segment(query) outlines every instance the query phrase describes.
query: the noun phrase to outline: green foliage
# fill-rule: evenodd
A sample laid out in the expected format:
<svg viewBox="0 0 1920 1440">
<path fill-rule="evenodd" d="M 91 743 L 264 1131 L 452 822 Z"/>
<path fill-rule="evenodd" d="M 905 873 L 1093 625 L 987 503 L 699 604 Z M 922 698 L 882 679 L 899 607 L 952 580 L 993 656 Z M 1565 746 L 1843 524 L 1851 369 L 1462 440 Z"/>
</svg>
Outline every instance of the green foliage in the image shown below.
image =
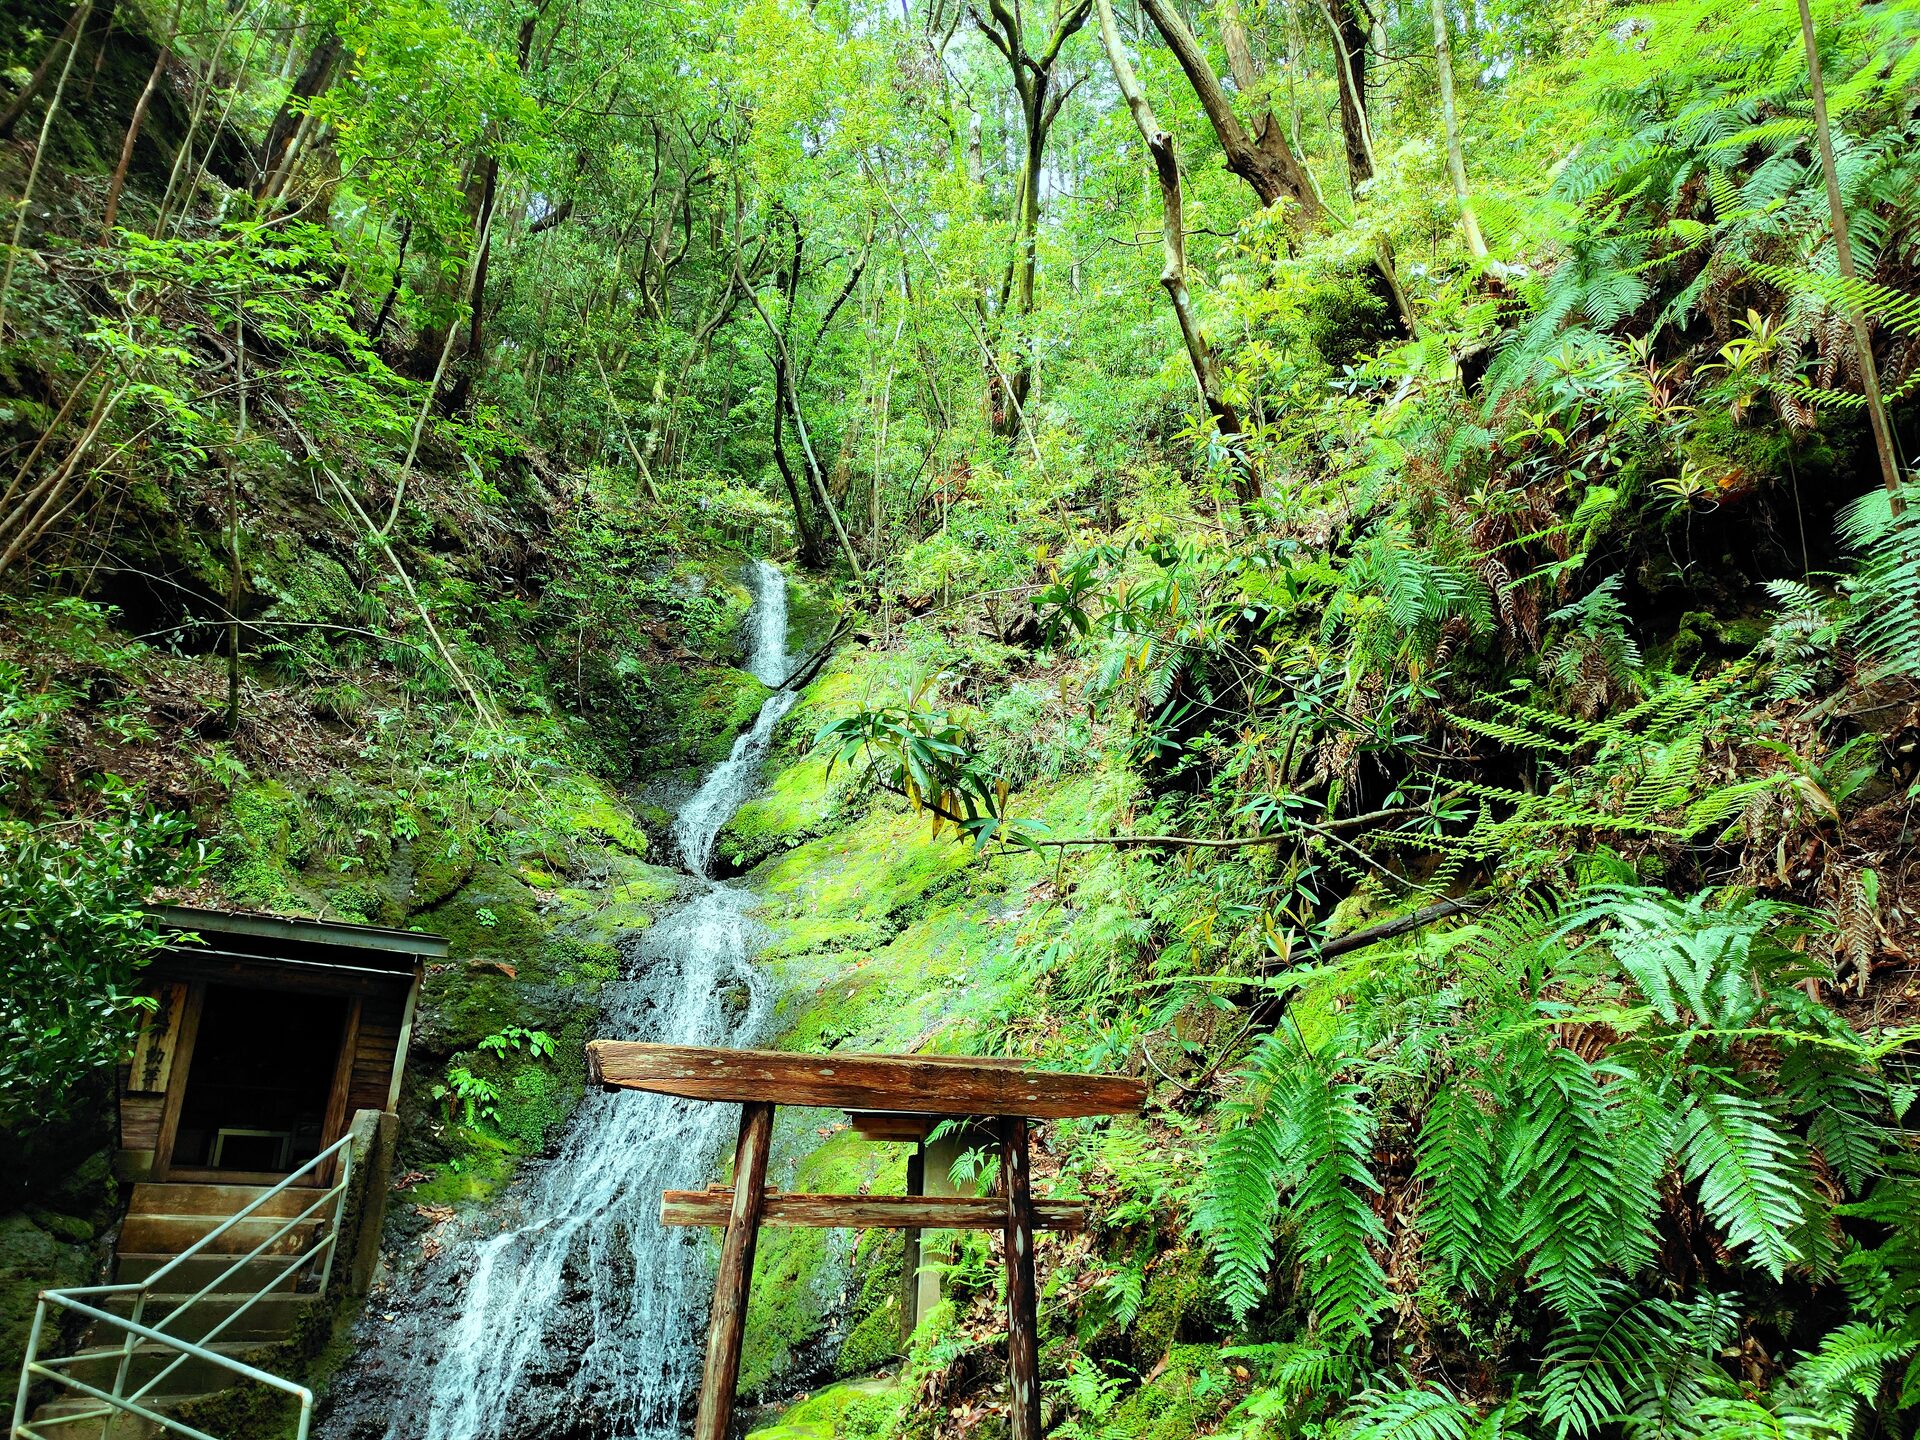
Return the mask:
<svg viewBox="0 0 1920 1440">
<path fill-rule="evenodd" d="M 983 848 L 998 834 L 1015 839 L 1021 831 L 1008 825 L 1004 812 L 1009 783 L 988 771 L 967 728 L 948 711 L 932 708 L 941 676 L 921 679 L 904 704 L 852 711 L 828 721 L 819 731 L 813 744 L 828 753 L 828 779 L 836 765 L 860 762 L 881 784 L 906 798 L 916 811 L 930 813 L 934 837 L 949 822 Z"/>
<path fill-rule="evenodd" d="M 152 889 L 192 882 L 210 859 L 187 818 L 141 805 L 125 791 L 108 791 L 105 812 L 86 821 L 0 822 L 0 922 L 6 983 L 0 990 L 0 1129 L 16 1132 L 61 1121 L 85 1090 L 84 1079 L 121 1058 L 150 1002 L 139 995 L 136 982 L 148 956 L 164 939 L 143 908 Z"/>
</svg>

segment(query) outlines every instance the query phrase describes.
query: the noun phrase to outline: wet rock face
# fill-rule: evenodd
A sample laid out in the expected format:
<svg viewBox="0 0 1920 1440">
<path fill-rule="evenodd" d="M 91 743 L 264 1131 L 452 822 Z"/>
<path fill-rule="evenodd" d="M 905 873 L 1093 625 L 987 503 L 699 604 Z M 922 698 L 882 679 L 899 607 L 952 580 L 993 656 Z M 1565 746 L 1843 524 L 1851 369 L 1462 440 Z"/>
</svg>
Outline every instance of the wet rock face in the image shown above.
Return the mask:
<svg viewBox="0 0 1920 1440">
<path fill-rule="evenodd" d="M 712 1176 L 737 1123 L 734 1109 L 647 1094 L 619 1092 L 587 1094 L 551 1152 L 491 1203 L 456 1220 L 437 1213 L 413 1257 L 370 1297 L 355 1335 L 357 1354 L 323 1399 L 320 1440 L 661 1440 L 682 1435 L 695 1394 L 711 1287 L 710 1236 L 658 1224 L 659 1191 L 697 1186 Z M 751 963 L 762 933 L 748 914 L 754 895 L 702 877 L 714 835 L 754 788 L 774 728 L 794 696 L 779 691 L 679 812 L 673 831 L 693 873 L 681 903 L 623 942 L 619 976 L 600 987 L 599 1035 L 692 1044 L 750 1045 L 764 1041 L 772 1019 L 774 995 Z M 756 626 L 754 668 L 770 674 L 784 662 L 785 624 Z M 755 572 L 756 599 L 771 610 L 784 592 L 779 572 L 765 566 Z"/>
</svg>

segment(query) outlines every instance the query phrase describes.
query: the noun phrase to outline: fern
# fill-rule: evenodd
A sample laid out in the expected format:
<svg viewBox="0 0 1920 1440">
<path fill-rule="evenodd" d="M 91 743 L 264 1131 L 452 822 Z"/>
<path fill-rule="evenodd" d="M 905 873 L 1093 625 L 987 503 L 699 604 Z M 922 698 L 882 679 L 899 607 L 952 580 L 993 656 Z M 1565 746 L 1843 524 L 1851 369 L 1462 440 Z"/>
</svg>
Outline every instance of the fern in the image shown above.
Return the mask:
<svg viewBox="0 0 1920 1440">
<path fill-rule="evenodd" d="M 1541 1421 L 1553 1427 L 1556 1440 L 1572 1435 L 1586 1436 L 1621 1416 L 1637 1399 L 1655 1391 L 1679 1329 L 1679 1315 L 1669 1302 L 1635 1296 L 1617 1283 L 1609 1286 L 1604 1297 L 1608 1304 L 1556 1330 L 1545 1351 L 1539 1400 Z"/>
<path fill-rule="evenodd" d="M 1573 1051 L 1555 1047 L 1524 1068 L 1522 1083 L 1527 1090 L 1510 1134 L 1504 1140 L 1508 1192 L 1524 1191 L 1516 1237 L 1517 1248 L 1529 1256 L 1528 1275 L 1560 1313 L 1571 1316 L 1586 1315 L 1602 1303 L 1617 1214 L 1611 1204 L 1613 1148 L 1610 1103 L 1592 1066 Z"/>
<path fill-rule="evenodd" d="M 1833 1016 L 1797 992 L 1787 992 L 1785 1003 L 1809 1033 L 1805 1040 L 1784 1042 L 1778 1079 L 1790 1113 L 1807 1117 L 1809 1141 L 1856 1192 L 1883 1168 L 1891 1106 L 1886 1082 L 1858 1040 Z"/>
<path fill-rule="evenodd" d="M 1710 891 L 1688 899 L 1604 886 L 1576 916 L 1582 920 L 1604 916 L 1615 922 L 1605 947 L 1632 979 L 1658 1015 L 1671 1026 L 1692 1024 L 1730 1028 L 1746 1025 L 1759 1013 L 1766 997 L 1756 965 L 1755 948 L 1780 913 L 1777 906 L 1753 899 L 1731 906 L 1719 906 Z"/>
<path fill-rule="evenodd" d="M 1388 1392 L 1369 1391 L 1357 1398 L 1347 1420 L 1350 1427 L 1341 1432 L 1350 1440 L 1466 1440 L 1476 1418 L 1473 1411 L 1441 1391 L 1420 1387 Z"/>
<path fill-rule="evenodd" d="M 1425 1238 L 1424 1254 L 1444 1265 L 1455 1279 L 1472 1290 L 1485 1287 L 1512 1262 L 1496 1207 L 1504 1208 L 1496 1166 L 1494 1117 L 1488 1113 L 1493 1098 L 1462 1077 L 1441 1089 L 1431 1102 L 1421 1131 L 1416 1176 L 1426 1189 L 1419 1219 Z"/>
<path fill-rule="evenodd" d="M 1391 1300 L 1385 1277 L 1372 1248 L 1385 1245 L 1386 1237 L 1365 1195 L 1380 1190 L 1368 1167 L 1373 1125 L 1363 1088 L 1352 1083 L 1337 1083 L 1317 1066 L 1302 1067 L 1286 1090 L 1294 1134 L 1294 1158 L 1303 1175 L 1293 1198 L 1302 1260 L 1317 1319 L 1322 1326 L 1357 1339 Z"/>
<path fill-rule="evenodd" d="M 1244 1317 L 1262 1298 L 1274 1253 L 1273 1223 L 1278 1213 L 1280 1185 L 1290 1187 L 1288 1206 L 1303 1276 L 1320 1329 L 1343 1342 L 1358 1338 L 1390 1301 L 1385 1275 L 1373 1253 L 1386 1237 L 1365 1195 L 1379 1191 L 1369 1169 L 1373 1123 L 1364 1087 L 1335 1079 L 1318 1056 L 1274 1035 L 1264 1039 L 1243 1077 L 1244 1093 L 1228 1107 L 1233 1120 L 1214 1141 L 1195 1222 L 1211 1243 L 1224 1298 L 1235 1317 Z"/>
<path fill-rule="evenodd" d="M 1863 678 L 1872 683 L 1892 678 L 1920 676 L 1920 507 L 1920 490 L 1907 485 L 1902 513 L 1894 514 L 1891 496 L 1879 489 L 1858 499 L 1842 513 L 1839 528 L 1842 539 L 1862 554 L 1862 563 L 1850 587 L 1854 612 L 1853 639 L 1866 666 Z"/>
<path fill-rule="evenodd" d="M 1225 1121 L 1209 1153 L 1199 1201 L 1195 1209 L 1195 1227 L 1209 1240 L 1224 1300 L 1236 1318 L 1243 1318 L 1263 1298 L 1274 1252 L 1274 1223 L 1279 1203 L 1278 1183 L 1285 1162 L 1279 1109 L 1264 1102 L 1279 1069 L 1291 1059 L 1286 1042 L 1276 1035 L 1264 1037 L 1242 1077 L 1243 1093 L 1224 1107 Z"/>
<path fill-rule="evenodd" d="M 1681 1119 L 1680 1146 L 1686 1178 L 1699 1183 L 1701 1204 L 1734 1246 L 1747 1246 L 1775 1280 L 1802 1258 L 1790 1238 L 1803 1222 L 1806 1202 L 1798 1172 L 1804 1167 L 1778 1119 L 1760 1102 L 1727 1091 L 1696 1096 Z"/>
<path fill-rule="evenodd" d="M 1549 1342 L 1544 1359 L 1539 1400 L 1542 1421 L 1555 1427 L 1556 1440 L 1572 1435 L 1585 1436 L 1612 1422 L 1624 1422 L 1629 1434 L 1673 1434 L 1675 1422 L 1697 1411 L 1710 1397 L 1729 1394 L 1732 1386 L 1711 1360 L 1738 1331 L 1739 1312 L 1727 1298 L 1709 1292 L 1686 1306 L 1659 1297 L 1643 1297 L 1616 1283 L 1609 1286 L 1605 1308 L 1579 1322 L 1560 1326 Z"/>
<path fill-rule="evenodd" d="M 1908 1361 L 1920 1350 L 1920 1340 L 1914 1333 L 1898 1334 L 1870 1322 L 1856 1321 L 1839 1326 L 1824 1337 L 1818 1349 L 1794 1367 L 1793 1380 L 1824 1408 L 1851 1428 L 1861 1409 L 1877 1400 L 1889 1367 Z"/>
</svg>

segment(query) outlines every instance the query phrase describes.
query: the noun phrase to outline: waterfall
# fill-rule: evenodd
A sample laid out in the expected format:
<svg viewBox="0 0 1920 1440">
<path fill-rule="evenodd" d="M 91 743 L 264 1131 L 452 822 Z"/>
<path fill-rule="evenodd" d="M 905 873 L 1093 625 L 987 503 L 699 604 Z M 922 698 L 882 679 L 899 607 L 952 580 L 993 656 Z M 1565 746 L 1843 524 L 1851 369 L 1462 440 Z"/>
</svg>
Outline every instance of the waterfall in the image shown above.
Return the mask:
<svg viewBox="0 0 1920 1440">
<path fill-rule="evenodd" d="M 660 1191 L 706 1184 L 735 1133 L 735 1109 L 634 1092 L 587 1094 L 554 1155 L 487 1212 L 482 1220 L 427 1266 L 387 1330 L 363 1336 L 373 1377 L 348 1374 L 343 1399 L 322 1431 L 331 1440 L 520 1440 L 652 1440 L 681 1434 L 683 1411 L 697 1382 L 712 1280 L 705 1232 L 659 1226 Z M 675 843 L 694 881 L 691 894 L 640 935 L 628 951 L 625 977 L 604 987 L 601 1036 L 703 1045 L 751 1045 L 765 1038 L 774 998 L 750 962 L 757 944 L 749 892 L 706 877 L 715 835 L 752 791 L 776 727 L 797 697 L 777 687 L 747 731 L 682 808 L 674 826 Z M 778 687 L 787 678 L 785 580 L 778 568 L 762 560 L 753 571 L 747 670 Z"/>
</svg>

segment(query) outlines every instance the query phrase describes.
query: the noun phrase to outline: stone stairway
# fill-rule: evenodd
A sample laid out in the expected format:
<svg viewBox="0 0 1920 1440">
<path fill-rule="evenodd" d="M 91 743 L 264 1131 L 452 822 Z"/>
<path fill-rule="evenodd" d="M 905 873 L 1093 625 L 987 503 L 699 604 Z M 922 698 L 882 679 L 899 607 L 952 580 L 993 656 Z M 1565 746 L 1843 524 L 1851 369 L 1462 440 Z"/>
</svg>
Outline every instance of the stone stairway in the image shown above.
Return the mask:
<svg viewBox="0 0 1920 1440">
<path fill-rule="evenodd" d="M 308 1188 L 282 1191 L 164 1276 L 145 1296 L 140 1322 L 233 1359 L 269 1369 L 273 1346 L 293 1335 L 319 1295 L 298 1289 L 287 1260 L 311 1247 L 332 1218 L 330 1205 L 274 1241 L 262 1256 L 233 1266 L 313 1202 L 319 1193 Z M 263 1195 L 269 1187 L 221 1184 L 144 1183 L 135 1186 L 116 1251 L 114 1283 L 144 1282 Z M 156 1342 L 140 1341 L 129 1354 L 122 1349 L 125 1333 L 98 1321 L 84 1333 L 78 1354 L 62 1369 L 79 1381 L 110 1391 L 125 1360 L 128 1394 L 165 1371 L 165 1376 L 141 1404 L 162 1413 L 243 1382 L 217 1363 Z M 98 1408 L 97 1401 L 68 1395 L 40 1407 L 30 1425 L 45 1440 L 102 1440 L 102 1421 L 65 1418 Z M 104 1440 L 150 1440 L 161 1428 L 123 1414 L 107 1429 Z M 136 1294 L 111 1296 L 104 1308 L 123 1316 L 132 1315 Z M 298 1278 L 310 1289 L 318 1278 L 304 1271 Z M 208 1335 L 239 1312 L 211 1341 Z"/>
</svg>

